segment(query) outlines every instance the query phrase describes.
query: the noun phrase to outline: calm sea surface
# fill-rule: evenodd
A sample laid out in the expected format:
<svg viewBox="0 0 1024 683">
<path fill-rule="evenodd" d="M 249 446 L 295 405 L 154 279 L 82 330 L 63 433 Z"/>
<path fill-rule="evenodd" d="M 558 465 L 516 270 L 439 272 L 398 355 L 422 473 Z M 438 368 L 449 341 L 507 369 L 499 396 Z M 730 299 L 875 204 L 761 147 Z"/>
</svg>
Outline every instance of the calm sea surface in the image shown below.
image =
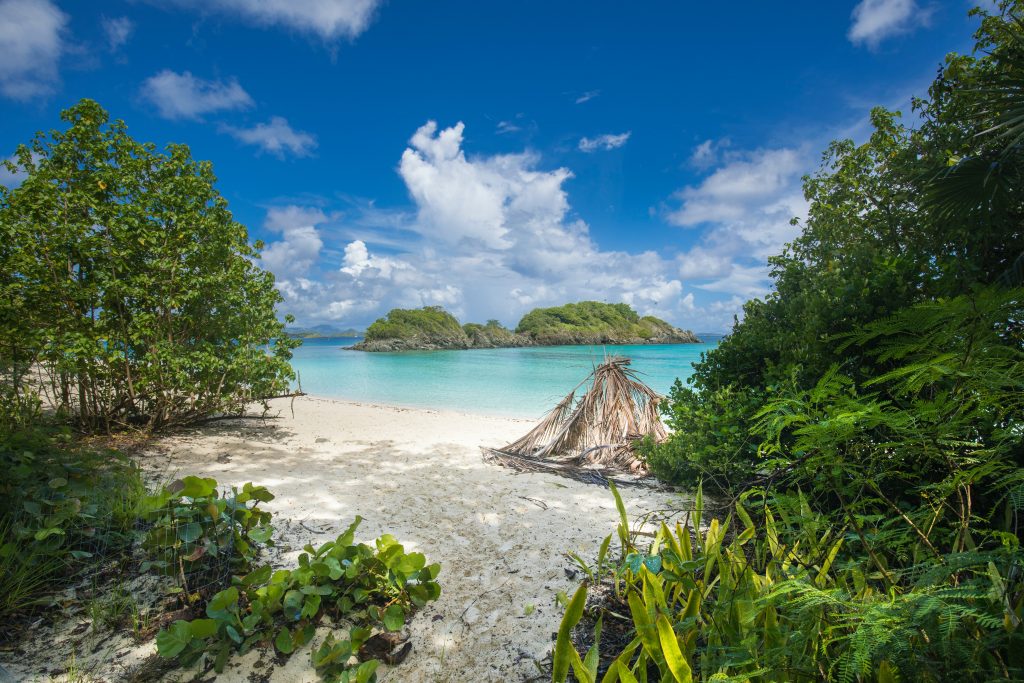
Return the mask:
<svg viewBox="0 0 1024 683">
<path fill-rule="evenodd" d="M 354 344 L 359 338 L 333 338 L 329 339 L 307 339 L 295 353 L 292 365 L 299 375 L 302 389 L 312 395 L 405 406 L 443 408 L 465 412 L 535 418 L 544 414 L 586 377 L 606 353 L 630 357 L 642 380 L 659 393 L 666 394 L 676 378 L 686 379 L 692 372 L 692 363 L 715 344 L 657 345 L 593 347 L 578 346 L 388 353 L 371 353 L 343 350 L 343 346 Z"/>
</svg>

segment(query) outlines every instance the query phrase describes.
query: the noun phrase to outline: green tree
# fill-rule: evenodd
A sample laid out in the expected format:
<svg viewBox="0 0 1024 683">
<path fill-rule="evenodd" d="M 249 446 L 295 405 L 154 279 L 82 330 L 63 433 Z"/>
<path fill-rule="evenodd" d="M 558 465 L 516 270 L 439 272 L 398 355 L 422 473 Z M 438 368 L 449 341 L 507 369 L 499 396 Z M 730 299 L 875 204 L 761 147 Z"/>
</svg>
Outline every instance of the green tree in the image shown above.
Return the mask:
<svg viewBox="0 0 1024 683">
<path fill-rule="evenodd" d="M 678 436 L 651 459 L 662 475 L 700 470 L 720 481 L 729 480 L 722 468 L 706 460 L 709 451 L 730 453 L 721 463 L 748 459 L 748 469 L 756 469 L 747 436 L 760 400 L 781 388 L 807 390 L 835 366 L 857 383 L 885 371 L 870 345 L 843 348 L 835 339 L 918 303 L 970 294 L 977 287 L 1002 282 L 1020 266 L 1024 248 L 1024 204 L 1020 192 L 1020 112 L 1019 101 L 1024 72 L 1023 3 L 1004 2 L 998 14 L 985 15 L 977 35 L 977 56 L 950 55 L 926 97 L 913 103 L 921 123 L 915 128 L 907 127 L 898 113 L 876 108 L 870 116 L 875 130 L 863 145 L 844 139 L 829 145 L 818 172 L 805 178 L 804 190 L 810 209 L 800 235 L 770 262 L 775 288 L 766 298 L 749 301 L 731 334 L 697 364 L 689 387 L 679 385 L 671 392 L 667 415 Z M 735 400 L 732 429 L 704 430 L 712 441 L 697 444 L 688 416 L 699 417 L 714 395 L 727 391 Z M 666 466 L 677 459 L 691 460 L 691 466 Z"/>
<path fill-rule="evenodd" d="M 0 348 L 7 406 L 24 399 L 33 386 L 44 391 L 59 411 L 87 429 L 111 429 L 130 424 L 158 428 L 218 413 L 241 411 L 248 402 L 286 391 L 293 375 L 288 361 L 297 342 L 286 337 L 274 309 L 281 300 L 272 275 L 257 266 L 261 244 L 249 244 L 246 227 L 235 221 L 215 186 L 211 163 L 193 160 L 187 145 L 169 145 L 164 152 L 130 137 L 123 121 L 110 122 L 106 111 L 93 101 L 83 100 L 61 114 L 68 128 L 37 134 L 30 144 L 21 146 L 7 167 L 27 175 L 16 189 L 0 188 Z"/>
</svg>

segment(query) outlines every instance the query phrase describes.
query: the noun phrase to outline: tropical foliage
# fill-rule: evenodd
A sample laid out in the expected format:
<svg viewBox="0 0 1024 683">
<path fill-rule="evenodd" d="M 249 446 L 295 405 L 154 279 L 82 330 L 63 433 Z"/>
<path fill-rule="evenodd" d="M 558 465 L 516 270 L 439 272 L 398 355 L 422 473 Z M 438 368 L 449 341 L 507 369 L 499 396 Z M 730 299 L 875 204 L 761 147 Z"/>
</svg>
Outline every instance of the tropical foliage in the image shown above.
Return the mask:
<svg viewBox="0 0 1024 683">
<path fill-rule="evenodd" d="M 551 338 L 559 338 L 569 334 L 597 335 L 606 337 L 610 340 L 631 338 L 646 339 L 676 332 L 675 328 L 666 322 L 652 316 L 642 317 L 626 303 L 610 304 L 593 301 L 584 301 L 551 308 L 537 308 L 524 315 L 517 325 L 516 333 L 526 334 L 539 341 Z"/>
<path fill-rule="evenodd" d="M 936 562 L 907 566 L 895 552 L 876 556 L 889 566 L 880 571 L 856 532 L 858 521 L 843 526 L 815 512 L 803 495 L 776 497 L 763 490 L 747 492 L 723 522 L 716 518 L 702 526 L 702 494 L 698 491 L 693 514 L 671 527 L 662 522 L 651 544 L 638 548 L 619 495 L 613 490 L 621 519 L 617 532 L 623 552 L 618 559 L 606 560 L 611 535 L 604 541 L 596 568 L 570 599 L 557 637 L 553 660 L 553 682 L 562 683 L 571 669 L 577 681 L 634 683 L 638 681 L 850 681 L 947 680 L 950 671 L 965 680 L 1018 679 L 1024 674 L 1024 630 L 1020 623 L 1024 591 L 1015 579 L 1022 557 L 1018 548 L 997 546 L 987 552 L 942 545 Z M 601 634 L 613 620 L 629 622 L 633 636 L 622 649 L 602 657 Z M 587 595 L 592 589 L 607 596 L 588 608 Z M 573 638 L 591 643 L 581 656 Z M 582 638 L 584 616 L 594 635 Z M 873 529 L 870 543 L 877 543 L 878 532 Z"/>
<path fill-rule="evenodd" d="M 1021 91 L 1013 83 L 1024 82 L 1020 2 L 1005 2 L 1004 14 L 985 15 L 977 37 L 977 57 L 951 54 L 926 99 L 914 101 L 919 127 L 903 125 L 898 113 L 877 109 L 872 114 L 874 132 L 866 143 L 838 140 L 825 151 L 820 171 L 806 179 L 804 188 L 810 207 L 801 235 L 771 262 L 775 286 L 769 297 L 747 301 L 741 323 L 696 365 L 690 386 L 676 384 L 665 407 L 667 420 L 677 436 L 649 458 L 656 472 L 667 479 L 687 484 L 703 473 L 709 484 L 732 489 L 762 465 L 749 437 L 755 414 L 770 396 L 782 390 L 808 390 L 834 367 L 858 383 L 884 374 L 888 367 L 874 351 L 875 339 L 853 346 L 836 340 L 918 303 L 972 295 L 980 286 L 1021 284 L 1020 270 L 1024 251 L 1024 205 L 1019 191 L 1005 190 L 1012 167 L 1020 169 L 1021 145 L 1012 134 L 1013 100 Z M 991 172 L 971 173 L 981 162 Z"/>
<path fill-rule="evenodd" d="M 29 611 L 46 606 L 51 595 L 93 568 L 100 561 L 127 560 L 133 542 L 138 508 L 145 490 L 138 468 L 125 456 L 116 451 L 77 444 L 68 430 L 36 428 L 9 433 L 0 432 L 0 556 L 0 617 L 7 619 L 16 613 Z"/>
<path fill-rule="evenodd" d="M 835 142 L 826 153 L 821 171 L 804 181 L 811 211 L 801 234 L 772 264 L 776 290 L 765 299 L 748 302 L 731 335 L 697 364 L 692 387 L 676 384 L 664 413 L 674 433 L 666 444 L 641 446 L 653 470 L 665 479 L 693 484 L 702 479 L 729 502 L 715 520 L 702 519 L 701 495 L 690 519 L 673 529 L 663 524 L 650 545 L 641 549 L 628 533 L 623 506 L 619 537 L 624 556 L 608 570 L 597 569 L 569 606 L 555 658 L 556 681 L 571 667 L 579 680 L 737 680 L 1020 680 L 1024 675 L 1024 530 L 1019 523 L 1024 506 L 1024 304 L 1020 106 L 1024 69 L 1024 2 L 1002 2 L 995 15 L 981 14 L 976 57 L 951 55 L 927 98 L 915 103 L 921 125 L 909 130 L 893 112 L 874 111 L 875 131 L 867 143 Z M 600 591 L 611 596 L 589 608 L 602 626 L 625 614 L 634 640 L 610 653 L 597 646 L 581 656 L 568 637 L 586 613 L 585 594 Z"/>
<path fill-rule="evenodd" d="M 412 610 L 440 597 L 440 588 L 435 580 L 441 568 L 438 564 L 428 565 L 422 553 L 409 553 L 389 534 L 377 539 L 374 547 L 354 543 L 355 531 L 361 520 L 359 516 L 336 540 L 315 548 L 308 544 L 298 559 L 298 568 L 273 571 L 269 564 L 236 579 L 235 584 L 212 596 L 206 605 L 205 617 L 174 622 L 156 637 L 160 655 L 188 665 L 205 659 L 219 674 L 233 652 L 245 653 L 257 644 L 271 643 L 285 657 L 312 640 L 318 626 L 327 619 L 352 623 L 347 641 L 325 640 L 312 654 L 313 666 L 331 681 L 371 681 L 379 661 L 359 651 L 375 630 L 400 631 Z"/>
<path fill-rule="evenodd" d="M 235 221 L 216 189 L 211 164 L 193 160 L 186 145 L 169 145 L 164 152 L 130 137 L 123 121 L 112 122 L 97 103 L 85 99 L 62 114 L 67 130 L 40 133 L 5 165 L 26 176 L 17 189 L 0 188 L 0 360 L 4 404 L 19 406 L 41 388 L 58 411 L 86 429 L 114 430 L 130 424 L 158 428 L 219 413 L 240 411 L 247 403 L 288 391 L 290 350 L 299 343 L 285 336 L 274 307 L 281 301 L 271 274 L 256 265 L 260 245 L 250 245 L 245 227 Z"/>
<path fill-rule="evenodd" d="M 365 341 L 395 339 L 439 338 L 466 339 L 466 333 L 456 318 L 439 306 L 428 306 L 421 309 L 393 309 L 383 318 L 377 320 L 366 329 Z"/>
</svg>

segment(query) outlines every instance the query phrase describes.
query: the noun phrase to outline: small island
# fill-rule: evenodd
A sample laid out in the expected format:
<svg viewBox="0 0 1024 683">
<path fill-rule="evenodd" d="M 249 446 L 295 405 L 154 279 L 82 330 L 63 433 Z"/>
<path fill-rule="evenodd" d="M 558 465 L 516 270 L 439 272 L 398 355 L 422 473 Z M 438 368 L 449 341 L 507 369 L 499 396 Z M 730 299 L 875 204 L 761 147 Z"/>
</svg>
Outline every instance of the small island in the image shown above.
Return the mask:
<svg viewBox="0 0 1024 683">
<path fill-rule="evenodd" d="M 592 301 L 586 301 L 555 307 L 534 309 L 521 318 L 514 332 L 494 319 L 484 324 L 474 323 L 461 324 L 452 314 L 437 305 L 417 309 L 394 309 L 368 327 L 363 342 L 347 348 L 360 351 L 383 352 L 418 350 L 467 349 L 570 345 L 605 345 L 701 343 L 700 339 L 690 331 L 680 329 L 654 316 L 642 317 L 627 304 L 610 304 Z"/>
</svg>

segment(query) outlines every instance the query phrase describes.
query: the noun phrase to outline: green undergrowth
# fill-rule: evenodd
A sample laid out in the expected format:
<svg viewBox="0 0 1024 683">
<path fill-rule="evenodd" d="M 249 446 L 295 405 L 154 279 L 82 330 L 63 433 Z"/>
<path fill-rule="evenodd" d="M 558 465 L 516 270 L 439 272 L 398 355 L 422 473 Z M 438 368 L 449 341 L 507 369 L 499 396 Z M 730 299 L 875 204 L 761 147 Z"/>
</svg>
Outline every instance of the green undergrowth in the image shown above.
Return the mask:
<svg viewBox="0 0 1024 683">
<path fill-rule="evenodd" d="M 271 502 L 275 497 L 264 487 L 246 483 L 240 491 L 234 488 L 221 494 L 214 479 L 187 476 L 143 498 L 139 517 L 148 528 L 141 542 L 146 558 L 141 567 L 142 571 L 153 571 L 177 578 L 180 588 L 192 601 L 209 595 L 209 589 L 219 590 L 229 584 L 231 575 L 248 573 L 263 547 L 273 546 L 271 513 L 259 508 L 260 503 Z"/>
<path fill-rule="evenodd" d="M 156 637 L 160 656 L 177 659 L 182 665 L 210 665 L 219 673 L 232 654 L 245 652 L 256 646 L 272 643 L 279 654 L 287 656 L 313 639 L 317 626 L 344 623 L 350 626 L 346 640 L 326 640 L 313 650 L 312 663 L 323 678 L 330 681 L 372 681 L 378 662 L 374 658 L 360 655 L 360 648 L 375 631 L 400 631 L 413 611 L 440 596 L 440 586 L 436 581 L 441 565 L 428 563 L 422 553 L 409 552 L 389 534 L 378 538 L 373 546 L 354 542 L 359 517 L 335 540 L 316 548 L 306 545 L 296 568 L 273 570 L 268 564 L 233 580 L 233 585 L 213 595 L 205 607 L 205 617 L 174 622 Z"/>
<path fill-rule="evenodd" d="M 137 467 L 125 456 L 117 451 L 84 445 L 76 441 L 69 431 L 41 427 L 19 429 L 0 437 L 0 573 L 0 617 L 7 618 L 41 609 L 50 603 L 52 595 L 94 569 L 98 563 L 126 562 L 130 556 L 138 510 L 145 488 Z"/>
<path fill-rule="evenodd" d="M 961 680 L 1019 680 L 1024 674 L 1024 629 L 1021 625 L 1024 594 L 1019 578 L 1022 556 L 1016 545 L 942 551 L 934 558 L 887 558 L 885 571 L 872 564 L 855 529 L 813 512 L 803 496 L 747 495 L 725 520 L 712 519 L 703 530 L 698 528 L 703 509 L 699 491 L 693 513 L 672 528 L 662 523 L 650 544 L 640 547 L 631 534 L 623 503 L 613 488 L 621 518 L 617 534 L 623 550 L 619 559 L 607 560 L 610 535 L 602 545 L 597 565 L 569 602 L 559 630 L 553 660 L 553 682 L 565 681 L 571 669 L 577 681 L 623 682 L 646 681 L 942 681 L 955 671 Z M 625 622 L 632 637 L 625 646 L 608 653 L 600 644 L 602 626 L 612 621 Z M 575 646 L 582 620 L 594 625 L 593 645 L 581 654 Z M 599 592 L 606 597 L 587 604 L 588 591 Z"/>
</svg>

